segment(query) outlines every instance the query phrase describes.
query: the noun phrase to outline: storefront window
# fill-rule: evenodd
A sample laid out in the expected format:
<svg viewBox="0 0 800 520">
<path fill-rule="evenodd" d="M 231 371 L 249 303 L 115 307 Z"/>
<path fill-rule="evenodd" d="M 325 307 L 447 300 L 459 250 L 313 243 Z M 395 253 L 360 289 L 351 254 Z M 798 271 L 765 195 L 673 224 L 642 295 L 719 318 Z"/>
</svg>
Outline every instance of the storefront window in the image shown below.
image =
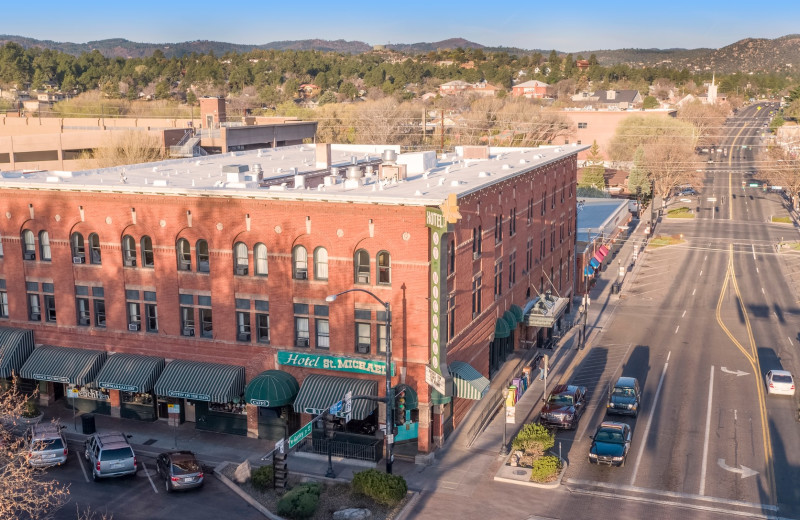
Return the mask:
<svg viewBox="0 0 800 520">
<path fill-rule="evenodd" d="M 209 403 L 208 407 L 209 411 L 236 414 L 246 415 L 246 406 L 243 402 L 241 403 Z"/>
</svg>

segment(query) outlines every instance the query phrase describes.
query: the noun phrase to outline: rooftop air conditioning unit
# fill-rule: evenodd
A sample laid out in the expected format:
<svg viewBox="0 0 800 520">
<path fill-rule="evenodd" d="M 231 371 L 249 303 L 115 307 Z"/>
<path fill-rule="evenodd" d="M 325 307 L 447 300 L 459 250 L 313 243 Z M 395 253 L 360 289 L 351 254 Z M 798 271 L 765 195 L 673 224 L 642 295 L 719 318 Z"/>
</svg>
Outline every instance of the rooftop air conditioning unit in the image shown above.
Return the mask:
<svg viewBox="0 0 800 520">
<path fill-rule="evenodd" d="M 182 332 L 182 335 L 185 336 L 194 336 L 195 334 L 194 328 L 192 327 L 185 327 Z"/>
<path fill-rule="evenodd" d="M 140 327 L 140 324 L 138 323 L 130 323 L 128 326 L 128 330 L 131 331 L 139 331 Z"/>
<path fill-rule="evenodd" d="M 72 258 L 73 264 L 80 264 L 84 263 L 84 258 L 80 256 L 76 256 Z"/>
</svg>

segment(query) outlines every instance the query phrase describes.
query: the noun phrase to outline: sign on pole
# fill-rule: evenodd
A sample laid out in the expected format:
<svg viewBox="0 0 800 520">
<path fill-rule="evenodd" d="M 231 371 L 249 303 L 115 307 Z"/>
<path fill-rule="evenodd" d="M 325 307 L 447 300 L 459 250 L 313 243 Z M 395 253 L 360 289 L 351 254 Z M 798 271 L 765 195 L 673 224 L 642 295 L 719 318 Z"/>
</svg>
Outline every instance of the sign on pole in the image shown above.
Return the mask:
<svg viewBox="0 0 800 520">
<path fill-rule="evenodd" d="M 289 449 L 293 448 L 296 445 L 304 438 L 311 433 L 313 424 L 312 422 L 309 422 L 289 437 Z"/>
<path fill-rule="evenodd" d="M 331 414 L 336 414 L 342 411 L 343 405 L 343 401 L 339 401 L 331 406 L 329 410 Z"/>
<path fill-rule="evenodd" d="M 516 423 L 515 414 L 515 406 L 507 406 L 505 410 L 506 410 L 506 423 L 510 424 L 514 424 Z"/>
<path fill-rule="evenodd" d="M 280 454 L 284 454 L 285 439 L 283 438 L 282 438 L 276 442 L 275 447 L 275 448 Z"/>
<path fill-rule="evenodd" d="M 443 395 L 446 395 L 446 389 L 445 378 L 440 374 L 434 371 L 431 367 L 426 365 L 425 376 L 426 383 L 431 386 Z"/>
<path fill-rule="evenodd" d="M 345 421 L 346 423 L 350 421 L 352 417 L 352 391 L 348 391 L 345 396 L 344 401 L 344 405 Z"/>
</svg>

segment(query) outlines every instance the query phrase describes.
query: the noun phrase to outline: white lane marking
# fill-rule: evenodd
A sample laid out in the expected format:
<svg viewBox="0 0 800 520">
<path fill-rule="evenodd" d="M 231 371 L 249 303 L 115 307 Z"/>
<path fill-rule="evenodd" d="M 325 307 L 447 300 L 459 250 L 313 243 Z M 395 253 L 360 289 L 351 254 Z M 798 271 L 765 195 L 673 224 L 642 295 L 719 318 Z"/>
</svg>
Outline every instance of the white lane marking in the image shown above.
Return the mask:
<svg viewBox="0 0 800 520">
<path fill-rule="evenodd" d="M 753 256 L 754 260 L 757 260 L 754 246 L 755 245 L 751 244 L 752 252 L 753 252 Z"/>
<path fill-rule="evenodd" d="M 763 287 L 761 288 L 762 294 L 766 295 L 765 294 L 765 291 Z"/>
<path fill-rule="evenodd" d="M 787 338 L 789 342 L 790 346 L 793 346 L 793 343 L 791 338 L 787 336 Z"/>
<path fill-rule="evenodd" d="M 676 327 L 675 334 L 677 334 L 680 326 L 679 325 Z"/>
<path fill-rule="evenodd" d="M 159 493 L 151 477 L 150 473 L 147 469 L 144 463 L 145 462 L 141 462 L 141 465 L 144 470 L 147 477 L 155 493 L 157 494 Z"/>
<path fill-rule="evenodd" d="M 667 369 L 668 368 L 671 351 L 668 352 L 667 360 L 664 365 L 660 379 L 657 388 L 653 403 L 649 412 L 649 415 L 646 427 L 644 432 L 642 444 L 646 444 L 648 436 L 650 430 L 660 394 Z M 635 482 L 644 451 L 643 449 L 639 450 L 630 481 L 630 485 L 633 486 Z"/>
<path fill-rule="evenodd" d="M 82 452 L 78 454 L 77 458 L 85 479 L 87 483 L 90 480 L 86 469 L 84 465 L 82 460 L 84 456 L 83 452 Z"/>
<path fill-rule="evenodd" d="M 704 258 L 704 261 L 706 261 L 708 257 L 708 256 L 707 254 Z"/>
<path fill-rule="evenodd" d="M 701 269 L 699 276 L 702 276 L 703 272 Z"/>
<path fill-rule="evenodd" d="M 704 495 L 706 477 L 709 440 L 711 421 L 711 413 L 713 390 L 714 367 L 712 364 L 710 371 L 710 378 L 708 394 L 707 415 L 706 420 L 703 450 L 699 495 Z"/>
<path fill-rule="evenodd" d="M 682 318 L 686 316 L 685 315 L 687 311 L 685 309 L 682 315 Z"/>
<path fill-rule="evenodd" d="M 761 274 L 760 273 L 759 269 L 757 266 L 756 269 L 757 273 Z"/>
<path fill-rule="evenodd" d="M 723 366 L 722 365 L 721 370 L 722 372 L 735 375 L 738 377 L 740 376 L 749 375 L 749 373 L 739 370 L 730 370 Z"/>
<path fill-rule="evenodd" d="M 692 296 L 694 296 L 696 292 L 696 288 L 695 288 L 692 293 Z"/>
<path fill-rule="evenodd" d="M 725 463 L 725 458 L 718 458 L 718 465 L 723 469 L 727 471 L 740 474 L 740 478 L 743 479 L 752 476 L 758 475 L 759 472 L 752 469 L 743 465 L 738 468 L 729 466 Z"/>
</svg>

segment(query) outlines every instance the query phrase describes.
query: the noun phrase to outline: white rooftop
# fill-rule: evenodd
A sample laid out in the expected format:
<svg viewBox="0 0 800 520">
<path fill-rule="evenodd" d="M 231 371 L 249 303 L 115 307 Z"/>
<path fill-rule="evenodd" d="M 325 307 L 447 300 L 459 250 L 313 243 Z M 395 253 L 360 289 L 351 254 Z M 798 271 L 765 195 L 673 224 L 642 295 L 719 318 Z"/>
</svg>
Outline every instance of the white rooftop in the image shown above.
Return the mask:
<svg viewBox="0 0 800 520">
<path fill-rule="evenodd" d="M 534 169 L 589 148 L 577 144 L 531 148 L 490 148 L 489 160 L 463 159 L 462 148 L 438 157 L 434 151 L 401 154 L 397 145 L 332 145 L 331 166 L 339 169 L 338 178 L 326 179 L 326 183 L 315 188 L 301 187 L 300 175 L 321 171 L 316 162 L 315 144 L 237 152 L 186 159 L 177 159 L 108 168 L 80 171 L 0 171 L 0 189 L 38 189 L 43 190 L 202 196 L 267 199 L 316 200 L 414 205 L 440 204 L 451 193 L 461 196 Z M 407 164 L 407 178 L 399 181 L 380 181 L 375 166 L 373 174 L 356 179 L 347 179 L 346 170 L 348 166 L 380 160 L 385 149 L 397 152 L 396 164 Z M 268 187 L 260 186 L 256 179 L 259 167 L 265 182 L 283 177 L 279 183 Z"/>
</svg>

